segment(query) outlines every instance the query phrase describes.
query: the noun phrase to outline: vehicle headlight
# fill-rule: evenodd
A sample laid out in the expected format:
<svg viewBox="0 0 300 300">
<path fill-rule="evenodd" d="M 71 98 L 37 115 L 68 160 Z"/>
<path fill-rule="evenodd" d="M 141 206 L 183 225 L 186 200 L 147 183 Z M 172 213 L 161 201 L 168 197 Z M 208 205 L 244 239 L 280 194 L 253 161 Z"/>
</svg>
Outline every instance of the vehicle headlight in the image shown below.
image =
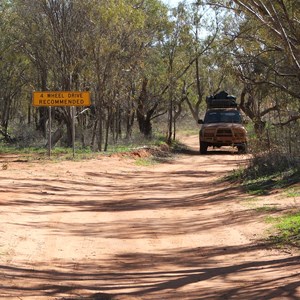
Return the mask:
<svg viewBox="0 0 300 300">
<path fill-rule="evenodd" d="M 214 137 L 215 133 L 215 131 L 213 130 L 204 130 L 203 135 L 206 137 Z"/>
<path fill-rule="evenodd" d="M 234 131 L 234 135 L 237 137 L 244 137 L 245 136 L 245 132 L 243 131 Z"/>
</svg>

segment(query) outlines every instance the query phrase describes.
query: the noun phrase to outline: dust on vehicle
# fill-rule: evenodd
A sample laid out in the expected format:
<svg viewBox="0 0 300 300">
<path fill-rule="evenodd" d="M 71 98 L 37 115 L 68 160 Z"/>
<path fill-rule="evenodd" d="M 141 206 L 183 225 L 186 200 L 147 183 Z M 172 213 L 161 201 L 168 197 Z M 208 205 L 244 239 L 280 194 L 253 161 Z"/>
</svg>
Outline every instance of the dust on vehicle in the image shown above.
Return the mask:
<svg viewBox="0 0 300 300">
<path fill-rule="evenodd" d="M 206 154 L 209 147 L 219 148 L 223 146 L 231 146 L 237 148 L 239 153 L 245 153 L 247 150 L 247 132 L 243 124 L 243 119 L 236 101 L 236 97 L 229 95 L 224 91 L 217 94 L 206 98 L 207 109 L 205 115 L 204 120 L 198 120 L 198 123 L 202 125 L 199 133 L 200 151 L 201 154 Z"/>
</svg>

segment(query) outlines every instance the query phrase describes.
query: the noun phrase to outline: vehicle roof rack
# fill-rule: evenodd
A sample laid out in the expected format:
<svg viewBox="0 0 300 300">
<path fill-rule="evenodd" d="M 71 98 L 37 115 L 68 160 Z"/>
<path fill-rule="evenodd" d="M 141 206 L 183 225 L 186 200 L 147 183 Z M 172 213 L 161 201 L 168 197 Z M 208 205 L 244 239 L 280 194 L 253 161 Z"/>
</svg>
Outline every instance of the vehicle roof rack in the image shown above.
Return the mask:
<svg viewBox="0 0 300 300">
<path fill-rule="evenodd" d="M 228 93 L 224 91 L 222 91 L 217 94 L 206 97 L 207 108 L 237 108 L 236 97 L 231 95 L 228 95 Z"/>
</svg>

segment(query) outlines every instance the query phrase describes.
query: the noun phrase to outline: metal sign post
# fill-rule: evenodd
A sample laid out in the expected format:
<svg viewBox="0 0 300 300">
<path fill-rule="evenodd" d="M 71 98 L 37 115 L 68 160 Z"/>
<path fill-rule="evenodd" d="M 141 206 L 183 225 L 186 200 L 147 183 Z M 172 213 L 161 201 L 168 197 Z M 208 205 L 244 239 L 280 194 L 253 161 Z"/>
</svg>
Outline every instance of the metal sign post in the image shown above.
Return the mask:
<svg viewBox="0 0 300 300">
<path fill-rule="evenodd" d="M 76 109 L 75 111 L 75 106 L 73 106 L 71 107 L 72 113 L 72 139 L 73 155 L 73 159 L 75 156 L 75 115 Z"/>
<path fill-rule="evenodd" d="M 52 142 L 51 138 L 52 139 L 51 135 L 52 129 L 52 112 L 51 107 L 50 105 L 48 109 L 49 113 L 49 129 L 48 129 L 49 131 L 48 136 L 49 134 L 48 139 L 48 153 L 50 159 L 51 157 L 51 152 Z"/>
<path fill-rule="evenodd" d="M 90 92 L 86 91 L 42 91 L 40 92 L 33 92 L 32 102 L 33 106 L 42 107 L 49 107 L 49 141 L 48 139 L 49 147 L 49 158 L 51 155 L 51 125 L 52 127 L 51 108 L 52 106 L 57 107 L 70 107 L 70 112 L 72 119 L 72 135 L 73 155 L 73 159 L 75 155 L 75 132 L 76 106 L 91 106 Z"/>
</svg>

